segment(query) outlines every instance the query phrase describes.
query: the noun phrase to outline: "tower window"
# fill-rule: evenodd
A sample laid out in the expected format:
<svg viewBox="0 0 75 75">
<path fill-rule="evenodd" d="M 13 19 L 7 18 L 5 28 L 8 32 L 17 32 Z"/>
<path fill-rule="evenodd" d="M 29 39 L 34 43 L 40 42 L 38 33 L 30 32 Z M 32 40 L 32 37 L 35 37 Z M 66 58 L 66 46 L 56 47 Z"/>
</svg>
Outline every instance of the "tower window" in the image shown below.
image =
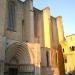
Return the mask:
<svg viewBox="0 0 75 75">
<path fill-rule="evenodd" d="M 58 55 L 56 51 L 56 62 L 58 65 Z"/>
<path fill-rule="evenodd" d="M 72 45 L 72 49 L 74 52 L 74 47 Z"/>
<path fill-rule="evenodd" d="M 8 24 L 7 29 L 13 31 L 14 31 L 15 23 L 15 5 L 14 1 L 10 0 L 8 2 Z"/>
<path fill-rule="evenodd" d="M 64 48 L 62 49 L 63 51 L 64 53 Z"/>
<path fill-rule="evenodd" d="M 24 20 L 22 20 L 22 25 L 24 25 Z"/>
<path fill-rule="evenodd" d="M 67 63 L 67 57 L 64 57 L 64 63 Z"/>
<path fill-rule="evenodd" d="M 75 46 L 73 46 L 71 47 L 70 48 L 71 51 L 75 51 Z"/>
<path fill-rule="evenodd" d="M 47 65 L 48 67 L 49 65 L 49 52 L 47 51 L 46 53 Z"/>
</svg>

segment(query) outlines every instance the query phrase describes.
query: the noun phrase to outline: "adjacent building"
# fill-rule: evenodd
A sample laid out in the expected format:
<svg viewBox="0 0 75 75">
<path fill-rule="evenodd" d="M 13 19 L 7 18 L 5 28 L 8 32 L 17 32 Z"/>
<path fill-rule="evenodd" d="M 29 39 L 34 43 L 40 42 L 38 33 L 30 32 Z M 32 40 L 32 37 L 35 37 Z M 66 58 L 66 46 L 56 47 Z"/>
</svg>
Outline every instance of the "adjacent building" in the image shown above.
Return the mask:
<svg viewBox="0 0 75 75">
<path fill-rule="evenodd" d="M 66 36 L 66 40 L 65 41 L 63 46 L 62 44 L 62 50 L 64 57 L 65 71 L 67 73 L 75 73 L 75 59 L 74 61 L 75 55 L 75 34 L 71 34 L 71 35 Z"/>
</svg>

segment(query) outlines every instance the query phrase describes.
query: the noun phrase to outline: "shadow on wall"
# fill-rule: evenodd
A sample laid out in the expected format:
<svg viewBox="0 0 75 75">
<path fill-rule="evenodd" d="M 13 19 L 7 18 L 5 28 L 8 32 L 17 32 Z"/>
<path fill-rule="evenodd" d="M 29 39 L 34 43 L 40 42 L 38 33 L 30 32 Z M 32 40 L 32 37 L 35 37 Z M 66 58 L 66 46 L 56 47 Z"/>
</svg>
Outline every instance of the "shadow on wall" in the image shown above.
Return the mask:
<svg viewBox="0 0 75 75">
<path fill-rule="evenodd" d="M 51 67 L 47 67 L 43 66 L 41 68 L 41 75 L 53 75 L 53 71 L 52 71 Z"/>
<path fill-rule="evenodd" d="M 58 66 L 60 75 L 65 75 L 65 71 L 64 60 L 62 50 L 62 48 L 60 44 L 58 46 Z"/>
<path fill-rule="evenodd" d="M 72 71 L 67 73 L 66 75 L 75 75 L 75 70 Z"/>
<path fill-rule="evenodd" d="M 75 75 L 75 69 L 73 72 L 72 70 L 72 75 Z"/>
<path fill-rule="evenodd" d="M 49 75 L 53 75 L 53 74 L 50 67 L 41 67 L 41 68 L 36 66 L 35 65 L 33 70 L 32 71 L 32 67 L 28 69 L 27 66 L 25 68 L 23 65 L 21 69 L 18 68 L 16 71 L 16 68 L 11 68 L 10 67 L 9 72 L 5 72 L 4 75 Z M 23 66 L 24 68 L 22 71 Z M 18 65 L 18 67 L 19 67 L 19 66 Z M 21 66 L 20 65 L 20 67 L 21 67 Z M 26 68 L 27 68 L 27 69 L 26 70 Z M 20 71 L 19 72 L 19 70 L 20 70 Z M 12 73 L 13 71 L 13 74 Z"/>
</svg>

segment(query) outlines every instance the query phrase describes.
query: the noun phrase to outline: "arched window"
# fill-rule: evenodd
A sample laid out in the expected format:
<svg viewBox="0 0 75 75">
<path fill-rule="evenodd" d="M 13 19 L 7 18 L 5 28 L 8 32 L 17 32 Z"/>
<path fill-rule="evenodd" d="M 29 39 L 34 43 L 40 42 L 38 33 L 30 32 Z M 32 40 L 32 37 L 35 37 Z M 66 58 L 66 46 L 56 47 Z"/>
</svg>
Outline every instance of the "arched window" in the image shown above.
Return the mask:
<svg viewBox="0 0 75 75">
<path fill-rule="evenodd" d="M 74 51 L 74 46 L 72 46 L 72 51 Z"/>
<path fill-rule="evenodd" d="M 49 66 L 49 52 L 47 50 L 46 54 L 47 66 Z"/>
<path fill-rule="evenodd" d="M 64 56 L 64 63 L 67 63 L 67 56 Z"/>
<path fill-rule="evenodd" d="M 71 51 L 75 51 L 75 46 L 71 46 L 70 49 Z"/>
<path fill-rule="evenodd" d="M 14 24 L 15 26 L 15 2 L 11 0 L 8 0 L 8 24 L 7 29 L 13 31 L 14 31 L 14 26 L 15 28 Z"/>
<path fill-rule="evenodd" d="M 62 49 L 63 51 L 64 53 L 64 48 Z"/>
</svg>

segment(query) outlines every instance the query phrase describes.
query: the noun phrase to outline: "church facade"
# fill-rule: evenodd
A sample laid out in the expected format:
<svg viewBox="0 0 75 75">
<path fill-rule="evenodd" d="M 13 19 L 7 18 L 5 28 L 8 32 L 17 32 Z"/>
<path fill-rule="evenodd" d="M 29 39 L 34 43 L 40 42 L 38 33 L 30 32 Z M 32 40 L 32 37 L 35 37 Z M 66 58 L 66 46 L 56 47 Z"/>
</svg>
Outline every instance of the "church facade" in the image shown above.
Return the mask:
<svg viewBox="0 0 75 75">
<path fill-rule="evenodd" d="M 55 18 L 56 17 L 51 16 L 50 11 L 50 9 L 48 7 L 42 10 L 37 9 L 33 7 L 33 1 L 31 0 L 27 0 L 24 2 L 23 2 L 19 0 L 0 0 L 0 34 L 0 75 L 55 75 L 53 74 L 60 75 L 64 75 L 64 69 L 62 65 L 63 65 L 63 59 L 61 47 L 59 45 L 59 41 L 64 39 L 64 37 L 60 37 L 58 36 L 63 36 L 62 25 L 62 18 L 63 17 L 59 16 Z"/>
</svg>

